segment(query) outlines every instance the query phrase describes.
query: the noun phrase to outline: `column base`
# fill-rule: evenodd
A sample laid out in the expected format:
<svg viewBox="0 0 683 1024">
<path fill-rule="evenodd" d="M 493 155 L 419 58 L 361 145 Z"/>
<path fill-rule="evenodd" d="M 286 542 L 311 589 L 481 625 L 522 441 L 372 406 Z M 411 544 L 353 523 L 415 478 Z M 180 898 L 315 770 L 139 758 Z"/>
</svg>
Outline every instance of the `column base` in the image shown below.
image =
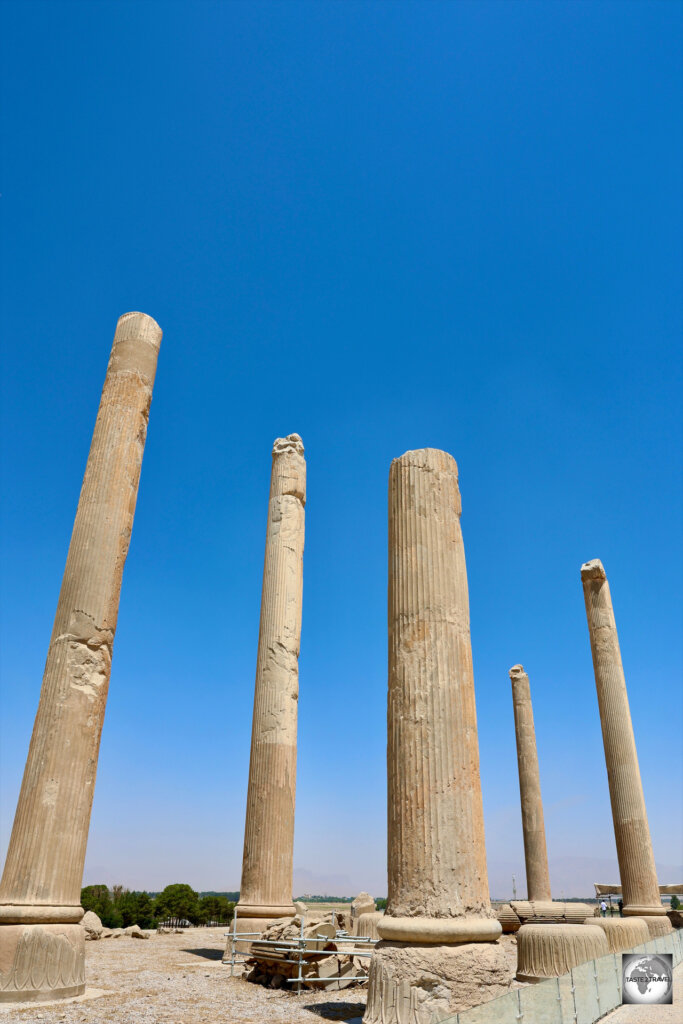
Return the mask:
<svg viewBox="0 0 683 1024">
<path fill-rule="evenodd" d="M 533 983 L 566 974 L 574 967 L 589 960 L 607 955 L 609 951 L 607 939 L 603 930 L 593 924 L 544 923 L 523 925 L 517 933 L 517 949 L 518 963 L 516 980 Z"/>
<path fill-rule="evenodd" d="M 236 913 L 234 921 L 230 924 L 230 931 L 238 934 L 251 933 L 244 941 L 236 941 L 235 946 L 236 952 L 249 954 L 251 947 L 251 943 L 264 933 L 271 925 L 284 918 L 291 918 L 297 913 L 294 904 L 274 906 L 238 904 L 235 908 Z M 226 947 L 223 957 L 223 963 L 230 963 L 232 954 L 232 938 L 228 936 L 226 942 Z"/>
<path fill-rule="evenodd" d="M 458 944 L 406 943 L 380 941 L 375 948 L 371 959 L 366 1012 L 362 1024 L 429 1024 L 505 994 L 510 988 L 512 977 L 502 945 L 497 942 L 474 942 Z"/>
<path fill-rule="evenodd" d="M 487 917 L 471 916 L 446 918 L 426 917 L 396 917 L 386 914 L 377 923 L 377 929 L 381 939 L 393 942 L 412 944 L 432 943 L 438 945 L 484 942 L 488 943 L 496 941 L 502 933 L 502 926 L 496 917 Z"/>
<path fill-rule="evenodd" d="M 355 919 L 353 934 L 354 936 L 371 938 L 377 941 L 380 937 L 378 930 L 378 923 L 384 916 L 384 911 L 374 911 L 361 914 Z"/>
<path fill-rule="evenodd" d="M 639 918 L 634 917 L 628 918 L 604 918 L 586 917 L 585 925 L 600 927 L 605 934 L 610 952 L 615 953 L 630 950 L 649 941 L 651 937 L 646 922 Z"/>
<path fill-rule="evenodd" d="M 85 931 L 79 923 L 45 923 L 36 924 L 0 924 L 0 1002 L 28 1002 L 71 998 L 82 994 L 85 990 Z"/>
<path fill-rule="evenodd" d="M 498 920 L 501 925 L 503 933 L 509 934 L 517 932 L 521 925 L 521 921 L 509 903 L 506 903 L 494 909 Z"/>
<path fill-rule="evenodd" d="M 583 903 L 569 903 L 561 901 L 511 901 L 510 905 L 522 924 L 561 923 L 582 924 L 585 918 L 591 915 L 592 909 L 590 905 Z"/>
<path fill-rule="evenodd" d="M 651 939 L 656 937 L 667 936 L 671 934 L 674 929 L 668 916 L 655 916 L 643 915 L 641 919 L 646 923 L 649 931 L 649 938 Z"/>
</svg>

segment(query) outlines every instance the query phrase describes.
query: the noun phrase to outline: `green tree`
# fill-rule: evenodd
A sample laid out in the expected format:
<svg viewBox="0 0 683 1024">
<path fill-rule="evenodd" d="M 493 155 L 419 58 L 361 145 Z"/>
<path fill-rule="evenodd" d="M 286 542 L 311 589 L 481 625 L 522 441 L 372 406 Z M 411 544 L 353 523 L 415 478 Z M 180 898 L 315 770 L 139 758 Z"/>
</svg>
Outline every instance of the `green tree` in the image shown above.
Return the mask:
<svg viewBox="0 0 683 1024">
<path fill-rule="evenodd" d="M 199 907 L 198 894 L 188 884 L 177 883 L 167 886 L 157 897 L 155 901 L 155 913 L 158 920 L 175 919 L 186 919 L 193 923 L 197 923 L 199 919 Z"/>
<path fill-rule="evenodd" d="M 92 911 L 98 916 L 105 927 L 114 928 L 122 926 L 122 917 L 118 909 L 114 904 L 107 886 L 101 884 L 84 887 L 81 892 L 81 904 L 86 911 Z"/>
<path fill-rule="evenodd" d="M 673 894 L 671 898 L 670 905 L 671 909 L 676 910 L 680 909 L 681 903 L 677 895 Z"/>
<path fill-rule="evenodd" d="M 387 898 L 379 898 L 375 900 L 376 910 L 386 910 L 387 902 Z"/>
<path fill-rule="evenodd" d="M 199 922 L 205 924 L 213 921 L 222 924 L 227 924 L 232 920 L 235 904 L 223 896 L 209 894 L 202 896 L 199 900 Z"/>
<path fill-rule="evenodd" d="M 154 914 L 154 905 L 152 900 L 146 891 L 136 893 L 138 902 L 137 911 L 137 922 L 141 928 L 146 929 L 152 928 L 156 926 L 156 922 Z"/>
</svg>

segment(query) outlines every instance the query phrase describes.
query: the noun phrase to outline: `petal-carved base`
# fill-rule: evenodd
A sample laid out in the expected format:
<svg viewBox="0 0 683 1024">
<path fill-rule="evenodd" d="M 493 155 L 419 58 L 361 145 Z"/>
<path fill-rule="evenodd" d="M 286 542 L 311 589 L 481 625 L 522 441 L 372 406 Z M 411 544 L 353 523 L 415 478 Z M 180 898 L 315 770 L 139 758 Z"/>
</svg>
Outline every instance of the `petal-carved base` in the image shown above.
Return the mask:
<svg viewBox="0 0 683 1024">
<path fill-rule="evenodd" d="M 653 938 L 670 935 L 673 929 L 671 922 L 667 916 L 644 916 L 640 919 L 646 922 L 649 932 L 649 939 Z"/>
<path fill-rule="evenodd" d="M 21 924 L 0 926 L 0 1002 L 26 1002 L 68 998 L 80 995 L 85 991 L 85 932 L 80 924 L 42 924 Z"/>
<path fill-rule="evenodd" d="M 536 982 L 568 973 L 572 968 L 589 960 L 607 955 L 609 950 L 604 930 L 592 924 L 573 925 L 548 923 L 523 925 L 517 933 L 517 944 L 518 966 L 516 977 L 517 981 Z"/>
<path fill-rule="evenodd" d="M 629 950 L 650 941 L 650 934 L 646 922 L 638 918 L 602 918 L 588 917 L 585 921 L 586 925 L 599 927 L 604 931 L 608 944 L 609 952 L 615 953 Z"/>
<path fill-rule="evenodd" d="M 509 990 L 512 980 L 502 945 L 497 942 L 484 943 L 478 942 L 455 945 L 409 944 L 381 941 L 375 948 L 371 961 L 366 1014 L 363 1018 L 364 1024 L 428 1024 L 504 994 Z"/>
</svg>

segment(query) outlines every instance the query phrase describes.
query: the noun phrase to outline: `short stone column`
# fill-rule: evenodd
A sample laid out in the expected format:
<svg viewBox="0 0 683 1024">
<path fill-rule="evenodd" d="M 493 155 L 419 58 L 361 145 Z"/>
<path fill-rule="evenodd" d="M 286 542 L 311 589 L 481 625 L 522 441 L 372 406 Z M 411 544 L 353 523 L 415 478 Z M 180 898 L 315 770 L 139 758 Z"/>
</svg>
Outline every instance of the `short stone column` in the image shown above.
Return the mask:
<svg viewBox="0 0 683 1024">
<path fill-rule="evenodd" d="M 512 689 L 517 751 L 528 901 L 550 902 L 552 898 L 550 883 L 535 731 L 528 676 L 521 665 L 515 665 L 509 671 Z"/>
<path fill-rule="evenodd" d="M 464 548 L 460 526 L 460 499 L 456 461 L 444 451 L 426 449 L 408 452 L 392 463 L 389 480 L 389 584 L 388 805 L 388 907 L 377 926 L 381 939 L 371 960 L 367 1010 L 364 1020 L 368 1024 L 418 1024 L 430 1022 L 504 993 L 512 981 L 502 947 L 497 941 L 502 930 L 489 901 Z"/>
<path fill-rule="evenodd" d="M 118 321 L 76 515 L 43 680 L 41 694 L 0 889 L 0 1001 L 67 998 L 84 992 L 84 935 L 80 894 L 101 734 L 107 695 L 122 576 L 131 534 L 157 360 L 162 332 L 152 317 L 130 312 Z"/>
<path fill-rule="evenodd" d="M 601 722 L 622 891 L 624 916 L 636 916 L 645 918 L 652 936 L 670 933 L 671 926 L 661 902 L 624 675 L 609 586 L 602 563 L 596 559 L 582 565 L 581 571 Z"/>
<path fill-rule="evenodd" d="M 235 923 L 236 932 L 262 932 L 278 918 L 293 916 L 292 883 L 297 744 L 298 660 L 301 634 L 306 467 L 302 439 L 296 434 L 276 439 L 273 450 L 254 703 L 241 888 Z"/>
</svg>

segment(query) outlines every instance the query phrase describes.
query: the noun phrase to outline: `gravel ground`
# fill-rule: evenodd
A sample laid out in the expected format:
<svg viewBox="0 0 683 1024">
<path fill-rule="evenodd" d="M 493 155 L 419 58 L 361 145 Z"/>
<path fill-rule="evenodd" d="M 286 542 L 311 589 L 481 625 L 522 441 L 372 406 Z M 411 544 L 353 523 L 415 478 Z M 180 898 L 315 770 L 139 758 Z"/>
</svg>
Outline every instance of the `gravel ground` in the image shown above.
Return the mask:
<svg viewBox="0 0 683 1024">
<path fill-rule="evenodd" d="M 300 996 L 281 990 L 270 990 L 230 975 L 230 968 L 220 963 L 224 946 L 223 929 L 198 929 L 179 934 L 154 936 L 146 941 L 125 937 L 86 943 L 86 973 L 88 988 L 106 990 L 108 994 L 92 1000 L 12 1009 L 0 1007 L 0 1020 L 20 1024 L 184 1024 L 313 1024 L 324 1021 L 358 1021 L 365 1009 L 365 986 L 334 992 L 306 991 Z M 680 1024 L 683 998 L 683 964 L 674 973 L 674 1004 L 670 1006 L 623 1006 L 602 1019 L 608 1024 Z M 516 945 L 512 936 L 504 936 L 503 941 L 512 971 L 516 964 Z"/>
<path fill-rule="evenodd" d="M 88 988 L 106 990 L 110 993 L 96 999 L 57 1005 L 7 1009 L 0 1008 L 0 1021 L 11 1019 L 19 1024 L 195 1024 L 314 1024 L 322 1020 L 347 1021 L 362 1016 L 365 1006 L 365 987 L 347 989 L 340 992 L 305 992 L 299 996 L 280 990 L 270 990 L 230 975 L 230 967 L 220 963 L 224 947 L 223 929 L 196 929 L 181 934 L 153 935 L 148 941 L 124 937 L 86 943 L 86 975 Z"/>
</svg>

